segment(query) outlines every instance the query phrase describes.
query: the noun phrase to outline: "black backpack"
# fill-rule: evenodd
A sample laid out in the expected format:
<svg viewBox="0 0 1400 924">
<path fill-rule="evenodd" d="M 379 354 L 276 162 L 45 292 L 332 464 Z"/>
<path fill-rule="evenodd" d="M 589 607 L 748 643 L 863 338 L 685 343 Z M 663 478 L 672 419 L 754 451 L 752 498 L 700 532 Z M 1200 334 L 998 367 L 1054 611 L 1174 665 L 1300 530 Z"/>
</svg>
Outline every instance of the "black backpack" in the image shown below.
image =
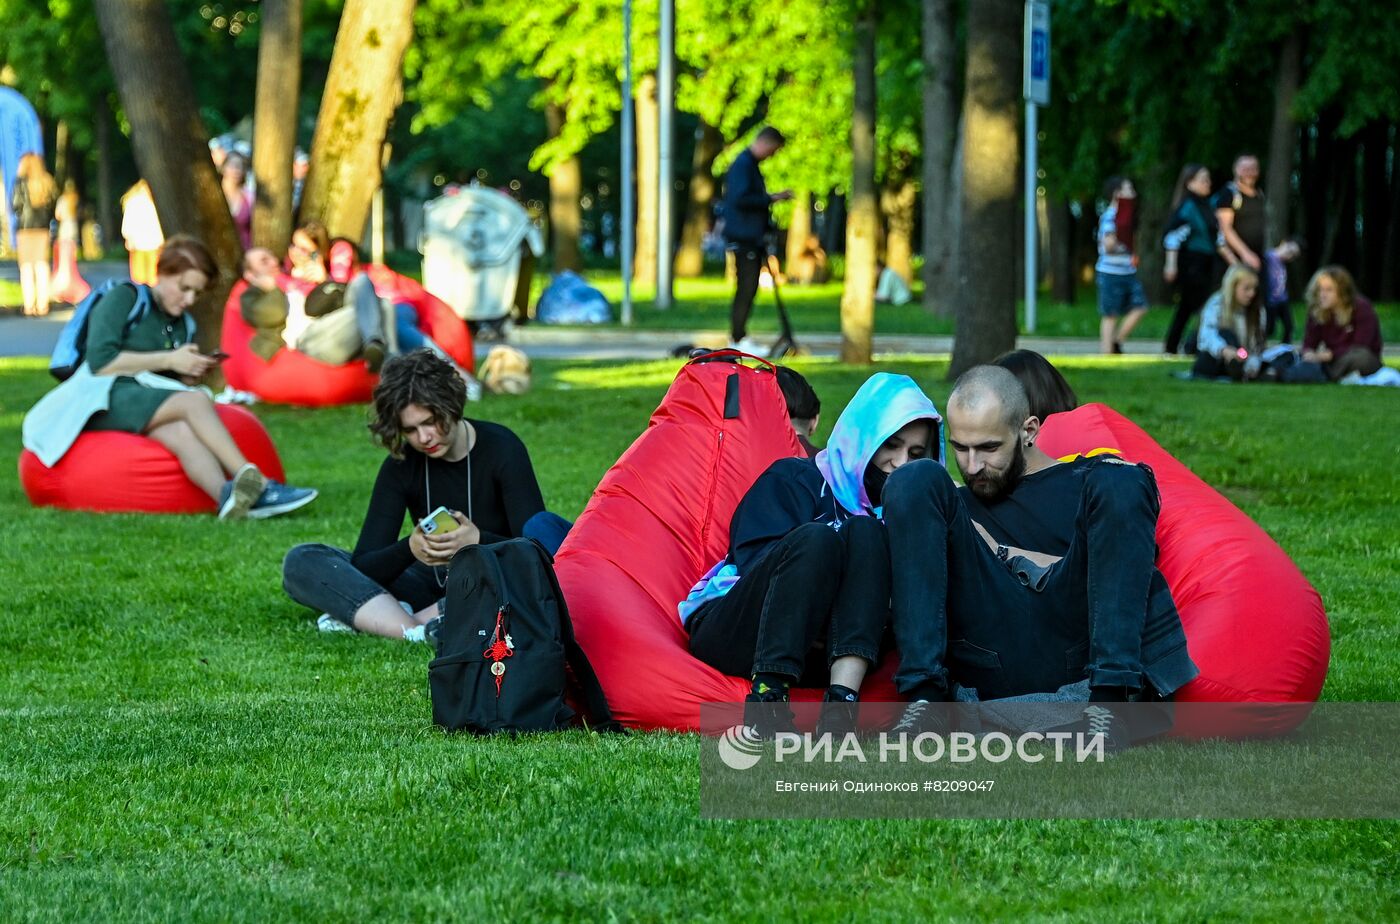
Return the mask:
<svg viewBox="0 0 1400 924">
<path fill-rule="evenodd" d="M 592 727 L 601 731 L 623 731 L 611 715 L 599 683 L 582 649 L 578 646 L 549 554 L 534 540 L 519 538 L 487 545 L 467 546 L 454 557 L 449 571 L 445 612 L 438 634 L 438 656 L 430 662 L 428 672 L 434 724 L 451 731 L 464 730 L 481 735 L 503 732 L 551 731 L 569 726 L 576 713 L 565 703 L 566 667 L 572 672 Z"/>
</svg>

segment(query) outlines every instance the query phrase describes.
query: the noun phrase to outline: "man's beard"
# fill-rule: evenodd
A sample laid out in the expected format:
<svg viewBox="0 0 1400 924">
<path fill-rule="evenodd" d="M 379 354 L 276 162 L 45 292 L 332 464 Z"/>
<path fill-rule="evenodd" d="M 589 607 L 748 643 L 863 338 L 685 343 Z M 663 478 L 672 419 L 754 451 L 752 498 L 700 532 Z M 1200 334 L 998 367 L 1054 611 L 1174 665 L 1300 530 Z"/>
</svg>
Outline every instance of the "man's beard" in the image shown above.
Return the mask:
<svg viewBox="0 0 1400 924">
<path fill-rule="evenodd" d="M 1018 440 L 1015 445 L 1011 464 L 1005 472 L 993 473 L 985 469 L 976 476 L 969 477 L 964 472 L 964 480 L 969 489 L 982 501 L 995 501 L 1005 497 L 1014 491 L 1025 473 L 1026 461 L 1022 443 Z"/>
</svg>

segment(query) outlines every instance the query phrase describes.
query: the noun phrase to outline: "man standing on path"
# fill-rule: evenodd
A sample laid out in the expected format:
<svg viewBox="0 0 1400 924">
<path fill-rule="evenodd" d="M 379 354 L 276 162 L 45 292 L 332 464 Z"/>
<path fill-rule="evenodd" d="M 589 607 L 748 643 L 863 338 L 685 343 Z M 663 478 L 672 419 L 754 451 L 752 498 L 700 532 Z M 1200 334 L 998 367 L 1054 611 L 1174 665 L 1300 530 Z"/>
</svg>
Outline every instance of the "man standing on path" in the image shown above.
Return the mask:
<svg viewBox="0 0 1400 924">
<path fill-rule="evenodd" d="M 1233 166 L 1233 179 L 1214 194 L 1213 202 L 1220 230 L 1229 253 L 1226 259 L 1229 264 L 1242 262 L 1259 274 L 1262 269 L 1267 235 L 1265 201 L 1263 193 L 1259 188 L 1260 172 L 1259 160 L 1253 154 L 1245 153 L 1237 157 Z"/>
<path fill-rule="evenodd" d="M 738 155 L 726 174 L 722 211 L 723 231 L 728 249 L 736 255 L 737 287 L 731 307 L 731 346 L 755 354 L 766 352 L 747 336 L 747 325 L 758 286 L 760 270 L 768 254 L 766 238 L 770 225 L 769 209 L 772 203 L 792 199 L 792 191 L 786 190 L 770 195 L 767 190 L 758 164 L 783 148 L 785 137 L 774 127 L 764 126 L 750 145 Z"/>
</svg>

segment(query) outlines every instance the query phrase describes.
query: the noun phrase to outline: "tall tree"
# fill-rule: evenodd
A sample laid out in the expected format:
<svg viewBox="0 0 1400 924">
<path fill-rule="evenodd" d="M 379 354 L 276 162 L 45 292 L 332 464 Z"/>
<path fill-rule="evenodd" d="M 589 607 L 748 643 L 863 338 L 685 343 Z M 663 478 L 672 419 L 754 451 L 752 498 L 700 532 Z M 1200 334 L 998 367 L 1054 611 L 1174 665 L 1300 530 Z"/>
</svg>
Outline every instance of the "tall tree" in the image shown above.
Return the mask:
<svg viewBox="0 0 1400 924">
<path fill-rule="evenodd" d="M 654 72 L 644 74 L 638 82 L 635 94 L 636 115 L 635 124 L 637 154 L 636 163 L 637 209 L 633 282 L 644 287 L 654 287 L 656 283 L 659 192 L 657 186 L 659 156 L 658 147 L 658 121 L 657 80 Z M 631 179 L 623 177 L 623 183 Z"/>
<path fill-rule="evenodd" d="M 947 297 L 953 272 L 951 267 L 952 239 L 948 233 L 950 209 L 957 207 L 951 194 L 953 154 L 957 133 L 955 14 L 953 0 L 922 0 L 922 58 L 923 142 L 922 171 L 923 217 L 922 232 L 924 303 L 926 309 L 945 316 L 952 314 L 952 299 Z"/>
<path fill-rule="evenodd" d="M 298 100 L 301 73 L 302 17 L 301 0 L 264 0 L 260 26 L 254 131 L 253 172 L 258 179 L 252 229 L 254 242 L 279 254 L 285 252 L 292 234 L 293 204 L 292 161 L 295 153 Z"/>
<path fill-rule="evenodd" d="M 688 186 L 687 207 L 675 263 L 676 277 L 698 277 L 703 269 L 703 239 L 709 228 L 709 220 L 716 196 L 717 184 L 713 173 L 715 161 L 723 147 L 723 138 L 718 129 L 701 118 L 697 127 L 690 182 Z"/>
<path fill-rule="evenodd" d="M 1295 152 L 1297 147 L 1297 130 L 1292 110 L 1301 79 L 1302 63 L 1302 34 L 1295 30 L 1285 38 L 1279 50 L 1266 178 L 1266 201 L 1269 205 L 1268 216 L 1268 238 L 1271 246 L 1283 238 L 1290 230 L 1290 200 Z"/>
<path fill-rule="evenodd" d="M 979 0 L 968 7 L 966 80 L 963 111 L 965 120 L 963 171 L 962 239 L 956 337 L 949 377 L 955 377 L 975 364 L 987 362 L 1016 344 L 1015 274 L 1006 271 L 1007 249 L 1016 238 L 1017 210 L 1016 193 L 1019 164 L 1018 114 L 1020 57 L 1021 3 L 1016 0 Z"/>
<path fill-rule="evenodd" d="M 852 175 L 846 243 L 846 273 L 841 305 L 841 361 L 848 363 L 869 364 L 872 359 L 879 215 L 875 178 L 876 158 L 876 31 L 878 23 L 875 0 L 857 0 L 854 11 L 853 95 L 854 106 L 851 130 Z"/>
<path fill-rule="evenodd" d="M 358 240 L 363 232 L 373 194 L 380 184 L 384 141 L 391 118 L 401 99 L 403 54 L 413 34 L 414 0 L 346 0 L 324 89 L 311 152 L 312 169 L 304 190 L 301 210 L 302 218 L 318 218 L 332 234 Z"/>
<path fill-rule="evenodd" d="M 558 158 L 546 171 L 550 185 L 549 211 L 554 270 L 578 271 L 581 267 L 579 240 L 582 221 L 580 199 L 582 183 L 580 162 L 576 153 Z M 562 133 L 566 115 L 564 108 L 552 102 L 545 105 L 546 120 L 551 138 L 557 138 Z"/>
<path fill-rule="evenodd" d="M 211 348 L 218 342 L 224 300 L 232 283 L 233 271 L 241 257 L 241 250 L 226 201 L 217 180 L 207 146 L 208 137 L 191 89 L 189 72 L 179 51 L 165 0 L 95 0 L 95 10 L 126 117 L 131 126 L 131 139 L 138 167 L 151 187 L 161 224 L 167 236 L 178 233 L 194 234 L 207 244 L 223 271 L 194 309 L 201 347 Z M 162 54 L 151 54 L 150 48 L 165 49 Z"/>
</svg>

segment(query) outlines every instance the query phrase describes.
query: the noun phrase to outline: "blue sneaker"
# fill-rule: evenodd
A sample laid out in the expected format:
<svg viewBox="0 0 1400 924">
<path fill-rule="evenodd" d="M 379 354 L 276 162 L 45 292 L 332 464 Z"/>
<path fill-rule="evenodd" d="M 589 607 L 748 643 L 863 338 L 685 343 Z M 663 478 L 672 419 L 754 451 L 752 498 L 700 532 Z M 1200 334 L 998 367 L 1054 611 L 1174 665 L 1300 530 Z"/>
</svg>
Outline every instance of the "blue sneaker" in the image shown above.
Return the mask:
<svg viewBox="0 0 1400 924">
<path fill-rule="evenodd" d="M 251 519 L 267 518 L 290 512 L 307 505 L 317 497 L 318 493 L 315 489 L 299 488 L 289 486 L 273 481 L 269 481 L 257 500 L 247 512 L 247 517 Z"/>
</svg>

